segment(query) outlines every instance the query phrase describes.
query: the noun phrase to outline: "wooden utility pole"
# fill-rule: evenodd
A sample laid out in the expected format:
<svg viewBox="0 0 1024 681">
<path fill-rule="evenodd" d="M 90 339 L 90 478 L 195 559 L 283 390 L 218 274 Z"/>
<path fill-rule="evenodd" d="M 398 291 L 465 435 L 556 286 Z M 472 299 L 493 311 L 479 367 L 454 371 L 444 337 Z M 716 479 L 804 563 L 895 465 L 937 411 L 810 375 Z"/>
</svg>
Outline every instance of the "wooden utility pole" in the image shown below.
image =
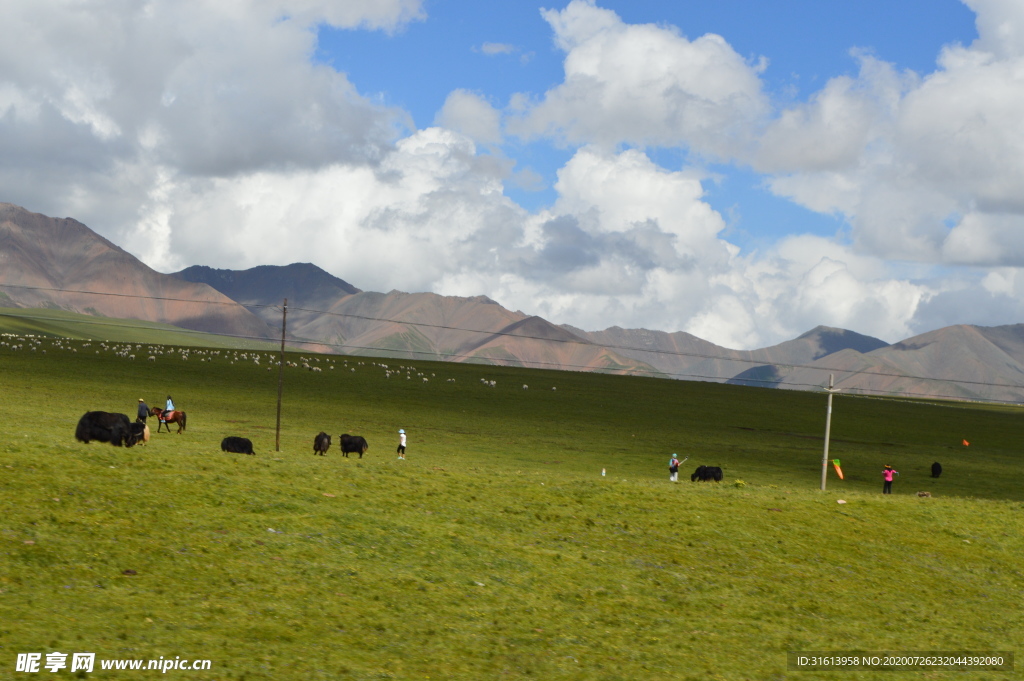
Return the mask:
<svg viewBox="0 0 1024 681">
<path fill-rule="evenodd" d="M 282 324 L 281 347 L 279 366 L 279 375 L 277 405 L 276 442 L 276 451 L 280 453 L 281 408 L 282 406 L 283 381 L 283 369 L 285 365 L 285 343 L 286 327 L 287 305 L 287 298 L 285 298 L 283 304 L 282 313 Z"/>
<path fill-rule="evenodd" d="M 834 389 L 834 375 L 830 374 L 828 391 L 827 410 L 826 425 L 824 441 L 824 450 L 822 462 L 821 483 L 820 490 L 826 491 L 826 483 L 830 436 L 830 428 L 831 420 Z"/>
</svg>

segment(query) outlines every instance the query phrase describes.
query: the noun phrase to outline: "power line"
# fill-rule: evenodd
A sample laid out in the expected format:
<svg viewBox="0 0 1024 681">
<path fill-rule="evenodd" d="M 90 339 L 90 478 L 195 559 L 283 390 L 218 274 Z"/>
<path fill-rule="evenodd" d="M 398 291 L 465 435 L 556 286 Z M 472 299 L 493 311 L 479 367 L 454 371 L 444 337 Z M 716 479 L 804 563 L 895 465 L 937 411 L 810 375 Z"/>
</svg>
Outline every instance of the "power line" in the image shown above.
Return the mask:
<svg viewBox="0 0 1024 681">
<path fill-rule="evenodd" d="M 137 330 L 162 331 L 145 325 L 119 324 L 89 320 L 61 319 L 54 317 L 0 313 L 2 317 L 85 324 Z M 345 343 L 334 343 L 316 340 L 303 340 L 293 337 L 287 341 L 294 345 L 315 345 L 354 350 L 377 351 L 384 351 L 376 346 L 358 346 Z M 636 375 L 647 374 L 653 377 L 688 377 L 715 380 L 729 380 L 722 377 L 682 373 L 673 373 L 659 370 L 623 369 Z M 538 361 L 514 360 L 521 363 L 543 367 L 586 369 L 601 372 L 612 372 L 612 368 Z M 426 355 L 418 361 L 427 361 L 441 357 L 449 360 L 470 359 L 477 355 L 410 350 L 400 352 L 417 355 Z M 236 334 L 211 334 L 207 332 L 192 330 L 176 327 L 173 332 L 177 333 L 207 336 L 214 335 L 271 343 L 262 337 Z M 753 382 L 774 383 L 774 381 L 755 379 L 745 379 Z M 138 341 L 124 341 L 137 344 Z M 796 384 L 812 386 L 817 384 Z"/>
<path fill-rule="evenodd" d="M 577 369 L 593 373 L 607 373 L 622 372 L 628 375 L 640 377 L 700 380 L 720 384 L 743 385 L 750 383 L 759 383 L 775 386 L 779 382 L 766 379 L 744 378 L 742 384 L 730 383 L 731 379 L 726 377 L 688 373 L 676 373 L 656 370 L 652 371 L 640 369 L 617 369 L 537 361 L 515 360 L 527 368 L 547 370 L 552 369 L 558 370 Z M 969 401 L 978 403 L 1016 405 L 1016 401 L 991 399 L 977 397 L 967 398 L 961 395 L 899 393 L 877 389 L 861 387 L 842 388 L 846 396 L 904 399 L 914 400 L 933 399 Z M 151 327 L 138 325 L 105 324 L 88 320 L 63 320 L 51 317 L 36 317 L 0 313 L 0 316 L 72 323 L 94 324 L 144 330 L 155 330 Z M 438 361 L 437 357 L 445 357 L 452 360 L 473 358 L 477 355 L 407 350 L 404 353 L 427 356 L 419 359 L 413 358 L 407 361 Z M 382 351 L 376 346 L 357 346 L 291 338 L 288 343 L 303 345 L 318 345 L 332 347 L 342 347 L 354 350 Z M 821 384 L 789 382 L 784 387 L 821 388 Z M 261 337 L 234 335 L 230 337 L 265 342 Z M 203 332 L 181 329 L 182 333 L 213 335 Z M 110 341 L 114 343 L 140 344 L 136 341 Z M 257 352 L 272 352 L 268 347 Z M 379 359 L 399 359 L 384 356 Z M 358 357 L 369 357 L 365 355 L 351 355 Z M 949 384 L 956 380 L 948 380 Z"/>
<path fill-rule="evenodd" d="M 827 371 L 850 375 L 874 375 L 887 377 L 944 382 L 954 382 L 960 384 L 1024 389 L 1024 385 L 1015 384 L 940 378 L 870 370 L 856 370 L 832 367 L 817 366 L 722 356 L 703 353 L 642 348 L 601 343 L 584 339 L 579 340 L 550 338 L 508 332 L 467 329 L 463 327 L 416 322 L 304 308 L 293 308 L 293 310 L 369 321 L 404 324 L 404 325 L 482 334 L 494 336 L 505 336 L 549 342 L 579 344 L 613 350 L 628 351 L 671 356 L 681 356 L 720 361 L 738 362 L 760 366 Z M 739 380 L 773 383 L 778 382 L 744 378 Z"/>
<path fill-rule="evenodd" d="M 131 298 L 146 300 L 159 300 L 164 301 L 235 306 L 276 309 L 281 309 L 277 305 L 254 304 L 245 304 L 229 299 L 225 301 L 186 299 L 170 297 L 150 296 L 110 292 L 90 291 L 45 287 L 0 283 L 0 288 L 15 288 L 25 290 L 46 291 L 116 297 Z M 226 298 L 228 297 L 212 287 L 210 288 Z M 188 282 L 183 280 L 183 283 L 194 283 Z"/>
<path fill-rule="evenodd" d="M 575 344 L 613 350 L 695 358 L 792 369 L 803 369 L 844 374 L 846 379 L 859 375 L 865 375 L 956 384 L 1017 389 L 1024 389 L 1024 385 L 949 378 L 941 378 L 866 369 L 858 370 L 722 356 L 705 353 L 678 351 L 622 346 L 596 342 L 585 339 L 559 338 L 549 338 L 503 331 L 481 330 L 455 326 L 304 308 L 292 307 L 293 312 L 304 312 L 376 322 L 401 324 L 407 326 L 428 328 L 503 337 L 511 337 L 555 343 Z M 188 299 L 28 286 L 0 283 L 0 287 L 134 298 L 146 300 L 163 300 L 204 304 L 233 305 L 265 309 L 282 309 L 275 305 L 214 301 L 199 301 Z M 354 346 L 344 343 L 340 344 L 314 340 L 300 340 L 293 338 L 292 343 L 362 350 L 383 351 L 384 349 L 371 346 Z M 662 376 L 704 378 L 711 380 L 733 380 L 719 376 L 705 376 L 656 370 L 656 372 L 642 372 Z M 404 352 L 456 359 L 476 357 L 473 355 L 408 350 Z M 530 362 L 537 365 L 596 370 L 586 365 L 567 365 L 558 363 Z M 238 338 L 267 341 L 264 337 L 226 334 L 214 334 Z M 779 382 L 766 379 L 742 378 L 740 381 L 773 384 Z M 786 385 L 816 386 L 819 384 L 786 383 Z M 963 396 L 947 396 L 951 399 L 963 399 Z"/>
<path fill-rule="evenodd" d="M 0 313 L 0 317 L 67 323 L 75 324 L 75 323 L 118 328 L 169 332 L 174 333 L 211 336 L 220 336 L 273 344 L 272 340 L 257 336 L 226 333 L 214 333 L 177 327 L 172 330 L 155 328 L 150 326 L 131 324 L 123 324 L 91 320 L 63 319 L 52 317 L 4 313 Z M 130 342 L 138 345 L 137 341 Z"/>
</svg>

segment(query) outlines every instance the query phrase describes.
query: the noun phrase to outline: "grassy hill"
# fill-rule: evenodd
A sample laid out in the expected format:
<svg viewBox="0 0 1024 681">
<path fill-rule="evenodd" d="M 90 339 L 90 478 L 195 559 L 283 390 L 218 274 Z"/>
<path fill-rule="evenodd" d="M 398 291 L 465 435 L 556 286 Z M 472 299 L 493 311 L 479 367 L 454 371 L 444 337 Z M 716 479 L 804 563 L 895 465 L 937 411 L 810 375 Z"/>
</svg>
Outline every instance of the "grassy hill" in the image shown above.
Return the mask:
<svg viewBox="0 0 1024 681">
<path fill-rule="evenodd" d="M 84 315 L 63 310 L 52 309 L 0 308 L 0 333 L 25 334 L 73 339 L 93 339 L 117 342 L 154 343 L 195 347 L 260 349 L 273 351 L 279 345 L 272 342 L 212 334 L 180 328 L 169 324 L 129 319 L 121 319 Z"/>
<path fill-rule="evenodd" d="M 304 356 L 319 372 L 289 367 L 285 373 L 280 453 L 274 451 L 278 370 L 252 351 L 166 351 L 153 362 L 131 361 L 95 343 L 3 338 L 0 359 L 0 657 L 11 666 L 18 652 L 89 651 L 104 659 L 210 658 L 211 671 L 186 673 L 194 679 L 832 679 L 837 673 L 787 671 L 786 651 L 1015 651 L 1024 638 L 1021 608 L 1024 494 L 1019 439 L 1022 410 L 836 397 L 831 456 L 842 460 L 846 481 L 830 475 L 828 493 L 818 492 L 826 398 L 814 394 L 669 380 L 424 362 Z M 73 441 L 74 424 L 87 409 L 132 412 L 139 396 L 157 404 L 168 392 L 190 416 L 185 434 L 154 434 L 149 446 L 124 449 Z M 371 443 L 365 459 L 312 455 L 312 437 L 319 431 L 361 434 Z M 724 467 L 723 484 L 668 483 L 667 461 L 672 452 L 689 457 L 683 473 L 700 463 Z M 219 441 L 228 434 L 252 438 L 256 457 L 220 453 Z M 901 472 L 891 496 L 881 496 L 881 467 L 890 462 Z M 409 431 L 408 460 L 395 460 L 399 427 Z M 931 670 L 922 679 L 960 678 L 963 672 Z M 892 678 L 890 673 L 861 671 L 841 678 Z M 1012 673 L 972 672 L 972 678 L 1013 678 Z M 937 459 L 946 470 L 937 481 L 927 471 Z"/>
</svg>

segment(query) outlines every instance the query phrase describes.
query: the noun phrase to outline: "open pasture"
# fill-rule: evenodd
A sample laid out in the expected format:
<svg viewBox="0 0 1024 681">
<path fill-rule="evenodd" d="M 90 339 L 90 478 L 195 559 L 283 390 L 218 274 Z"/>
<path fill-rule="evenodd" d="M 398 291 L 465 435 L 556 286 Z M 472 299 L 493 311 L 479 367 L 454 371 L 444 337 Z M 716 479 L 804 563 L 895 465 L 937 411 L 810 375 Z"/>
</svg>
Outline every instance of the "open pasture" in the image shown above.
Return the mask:
<svg viewBox="0 0 1024 681">
<path fill-rule="evenodd" d="M 0 667 L 12 670 L 17 652 L 92 651 L 104 658 L 199 658 L 213 661 L 210 672 L 169 672 L 196 679 L 795 679 L 836 678 L 835 673 L 787 672 L 786 651 L 1019 650 L 1024 633 L 1021 611 L 1024 505 L 1019 438 L 1024 416 L 1017 408 L 943 405 L 836 397 L 831 458 L 841 458 L 846 481 L 830 472 L 828 493 L 818 492 L 825 399 L 822 395 L 644 378 L 291 353 L 286 367 L 280 453 L 274 451 L 278 373 L 265 352 L 166 348 L 137 343 L 132 361 L 125 344 L 3 337 L 0 359 Z M 123 449 L 74 441 L 74 425 L 88 409 L 133 413 L 138 397 L 159 405 L 168 393 L 190 414 L 186 433 L 154 434 L 149 446 Z M 341 457 L 336 439 L 341 433 L 364 435 L 371 445 L 364 459 Z M 688 475 L 698 463 L 723 467 L 723 484 L 690 484 Z M 221 453 L 219 444 L 228 434 L 252 439 L 257 457 Z M 888 462 L 901 471 L 892 496 L 882 497 L 880 470 Z M 689 458 L 676 485 L 668 482 L 667 460 L 672 452 Z M 323 429 L 336 441 L 325 457 L 312 455 L 313 436 Z M 394 453 L 399 427 L 410 433 L 407 460 Z M 891 678 L 884 672 L 855 672 L 842 678 Z M 961 672 L 930 671 L 921 678 L 960 678 Z M 930 464 L 938 459 L 945 469 L 941 479 L 930 479 Z M 1013 678 L 1005 672 L 973 672 L 971 678 Z"/>
<path fill-rule="evenodd" d="M 280 345 L 269 341 L 224 336 L 183 329 L 169 324 L 131 319 L 122 319 L 80 314 L 58 309 L 46 308 L 42 309 L 8 308 L 0 307 L 0 332 L 19 334 L 29 334 L 39 337 L 60 337 L 70 339 L 95 339 L 110 342 L 124 342 L 170 344 L 180 346 L 197 346 L 213 348 L 252 349 L 273 350 Z"/>
</svg>

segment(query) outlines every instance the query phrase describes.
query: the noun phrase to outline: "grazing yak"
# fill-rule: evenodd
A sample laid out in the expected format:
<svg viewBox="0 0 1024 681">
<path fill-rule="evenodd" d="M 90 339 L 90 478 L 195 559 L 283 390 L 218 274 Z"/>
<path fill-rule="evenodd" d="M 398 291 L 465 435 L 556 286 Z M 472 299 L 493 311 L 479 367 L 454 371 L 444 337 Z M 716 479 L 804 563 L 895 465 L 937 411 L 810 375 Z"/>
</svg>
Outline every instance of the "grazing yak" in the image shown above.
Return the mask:
<svg viewBox="0 0 1024 681">
<path fill-rule="evenodd" d="M 710 481 L 712 480 L 717 482 L 721 481 L 723 476 L 722 469 L 718 467 L 700 465 L 691 476 L 691 481 Z"/>
<path fill-rule="evenodd" d="M 331 437 L 322 431 L 314 438 L 313 449 L 314 454 L 324 455 L 331 445 Z"/>
<path fill-rule="evenodd" d="M 223 439 L 221 445 L 222 451 L 232 453 L 238 453 L 251 455 L 255 454 L 253 450 L 252 443 L 249 439 L 235 436 L 230 436 Z"/>
<path fill-rule="evenodd" d="M 151 433 L 148 425 L 138 422 L 133 422 L 131 425 L 131 430 L 136 439 L 137 443 L 144 445 L 149 442 Z"/>
<path fill-rule="evenodd" d="M 368 442 L 361 436 L 355 436 L 343 433 L 340 437 L 340 444 L 343 455 L 347 458 L 349 453 L 358 453 L 360 460 L 368 448 Z"/>
<path fill-rule="evenodd" d="M 76 428 L 75 436 L 77 440 L 87 443 L 93 440 L 110 443 L 115 446 L 131 447 L 136 444 L 137 438 L 131 427 L 131 422 L 127 415 L 119 413 L 111 413 L 99 411 L 92 411 L 84 414 L 79 421 Z"/>
<path fill-rule="evenodd" d="M 942 465 L 938 462 L 934 462 L 931 467 L 931 477 L 936 478 L 940 477 L 942 470 Z"/>
</svg>

